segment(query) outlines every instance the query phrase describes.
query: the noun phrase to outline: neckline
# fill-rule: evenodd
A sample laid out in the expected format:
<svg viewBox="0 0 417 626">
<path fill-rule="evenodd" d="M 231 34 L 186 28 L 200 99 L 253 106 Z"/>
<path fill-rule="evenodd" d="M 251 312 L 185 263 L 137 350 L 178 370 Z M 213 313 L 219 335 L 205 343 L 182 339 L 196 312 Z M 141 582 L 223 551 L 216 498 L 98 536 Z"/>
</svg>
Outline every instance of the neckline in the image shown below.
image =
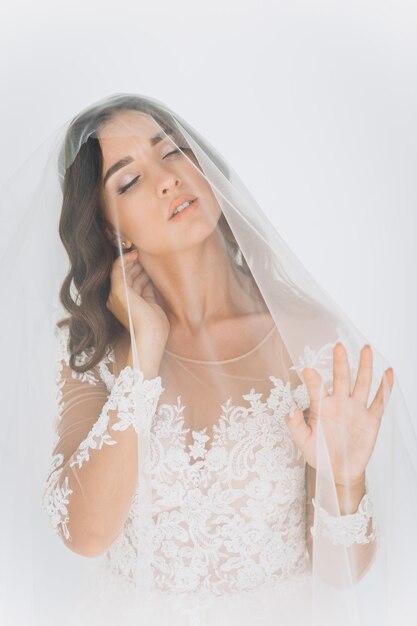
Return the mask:
<svg viewBox="0 0 417 626">
<path fill-rule="evenodd" d="M 198 360 L 185 357 L 177 354 L 169 350 L 165 349 L 166 353 L 180 360 L 188 362 L 206 364 L 221 364 L 233 362 L 243 358 L 249 355 L 259 348 L 269 337 L 273 332 L 276 328 L 276 325 L 274 324 L 267 334 L 257 345 L 247 352 L 239 356 L 229 359 L 217 361 Z"/>
</svg>

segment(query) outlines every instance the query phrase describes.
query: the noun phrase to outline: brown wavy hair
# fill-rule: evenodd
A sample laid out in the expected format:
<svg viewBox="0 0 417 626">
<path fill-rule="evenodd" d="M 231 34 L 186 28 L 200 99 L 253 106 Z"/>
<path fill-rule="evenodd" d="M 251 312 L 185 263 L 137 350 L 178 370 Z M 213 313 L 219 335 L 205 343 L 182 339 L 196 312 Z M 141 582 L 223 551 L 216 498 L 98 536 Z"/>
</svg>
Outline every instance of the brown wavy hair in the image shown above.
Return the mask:
<svg viewBox="0 0 417 626">
<path fill-rule="evenodd" d="M 109 239 L 105 232 L 107 225 L 100 202 L 100 192 L 103 158 L 97 134 L 98 129 L 121 110 L 135 110 L 150 114 L 165 130 L 170 129 L 178 139 L 179 133 L 174 118 L 168 110 L 145 97 L 126 94 L 121 94 L 107 99 L 83 111 L 72 120 L 65 136 L 59 159 L 62 182 L 63 201 L 59 225 L 59 235 L 70 259 L 70 269 L 61 287 L 59 295 L 62 304 L 71 316 L 57 322 L 58 326 L 68 325 L 70 338 L 68 347 L 70 354 L 70 365 L 73 370 L 80 373 L 87 371 L 99 363 L 106 354 L 109 345 L 125 332 L 125 328 L 106 306 L 110 290 L 110 274 L 114 260 L 119 256 L 119 250 Z M 252 279 L 255 295 L 263 301 L 262 296 L 231 229 L 222 213 L 217 226 L 224 237 L 230 257 L 238 270 Z M 227 166 L 218 154 L 214 154 L 211 148 L 201 141 L 201 136 L 195 138 L 227 178 L 229 174 Z M 75 359 L 88 348 L 91 358 L 78 366 Z M 186 128 L 190 135 L 194 134 L 192 128 Z M 132 248 L 123 251 L 129 252 Z"/>
</svg>

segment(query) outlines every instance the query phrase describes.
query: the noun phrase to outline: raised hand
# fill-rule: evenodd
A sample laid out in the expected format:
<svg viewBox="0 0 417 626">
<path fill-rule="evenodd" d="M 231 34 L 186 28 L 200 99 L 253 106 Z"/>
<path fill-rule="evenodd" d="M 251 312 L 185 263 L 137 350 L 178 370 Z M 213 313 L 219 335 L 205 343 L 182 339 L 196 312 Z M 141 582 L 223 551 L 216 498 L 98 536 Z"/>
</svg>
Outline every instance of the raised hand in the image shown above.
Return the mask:
<svg viewBox="0 0 417 626">
<path fill-rule="evenodd" d="M 385 371 L 378 389 L 372 402 L 368 408 L 368 400 L 372 379 L 373 356 L 370 346 L 366 345 L 362 348 L 356 381 L 352 390 L 349 364 L 346 350 L 342 343 L 337 342 L 333 350 L 333 389 L 330 394 L 318 371 L 312 368 L 303 368 L 304 379 L 310 399 L 309 417 L 306 423 L 303 411 L 298 408 L 293 409 L 285 419 L 293 441 L 302 453 L 306 461 L 311 467 L 316 468 L 317 425 L 319 415 L 331 461 L 335 483 L 346 486 L 354 486 L 363 480 L 365 470 L 375 445 L 384 410 L 393 386 L 393 371 L 391 367 Z"/>
<path fill-rule="evenodd" d="M 165 343 L 169 334 L 170 326 L 168 318 L 162 308 L 157 304 L 153 285 L 138 258 L 139 250 L 134 250 L 119 257 L 114 261 L 111 273 L 111 287 L 106 306 L 124 326 L 129 331 L 129 325 L 128 306 L 126 296 L 127 290 L 130 306 L 130 310 L 135 330 L 141 335 L 145 334 L 161 336 L 161 345 Z"/>
</svg>

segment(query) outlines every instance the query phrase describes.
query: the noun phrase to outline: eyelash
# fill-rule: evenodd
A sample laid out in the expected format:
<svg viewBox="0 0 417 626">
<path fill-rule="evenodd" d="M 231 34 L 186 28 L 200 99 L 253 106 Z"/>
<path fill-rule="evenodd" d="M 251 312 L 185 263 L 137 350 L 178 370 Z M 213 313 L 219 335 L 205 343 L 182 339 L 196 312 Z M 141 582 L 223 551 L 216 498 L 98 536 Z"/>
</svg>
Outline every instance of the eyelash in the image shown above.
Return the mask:
<svg viewBox="0 0 417 626">
<path fill-rule="evenodd" d="M 117 192 L 120 195 L 126 192 L 130 187 L 134 185 L 134 183 L 141 177 L 138 175 L 131 181 L 125 186 L 119 189 Z M 172 154 L 180 154 L 180 149 L 176 149 L 166 154 L 164 158 L 171 155 Z M 185 150 L 188 148 L 181 148 L 181 150 Z"/>
</svg>

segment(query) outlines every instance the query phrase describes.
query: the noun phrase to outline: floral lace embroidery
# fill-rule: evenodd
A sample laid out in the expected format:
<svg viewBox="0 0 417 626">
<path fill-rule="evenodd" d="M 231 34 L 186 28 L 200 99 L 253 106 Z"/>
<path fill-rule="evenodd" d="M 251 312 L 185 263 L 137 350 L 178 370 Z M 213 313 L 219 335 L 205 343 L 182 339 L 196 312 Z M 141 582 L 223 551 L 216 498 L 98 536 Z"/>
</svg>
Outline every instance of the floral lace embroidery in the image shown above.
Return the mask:
<svg viewBox="0 0 417 626">
<path fill-rule="evenodd" d="M 70 357 L 68 348 L 69 334 L 69 329 L 67 325 L 60 327 L 56 327 L 55 335 L 58 339 L 59 351 L 59 357 L 57 361 L 57 382 L 61 387 L 65 383 L 61 379 L 62 368 L 64 364 L 69 367 L 69 361 Z M 110 391 L 114 383 L 114 377 L 110 372 L 107 365 L 114 362 L 114 353 L 111 347 L 109 346 L 105 355 L 98 365 L 100 376 Z M 85 372 L 81 373 L 71 370 L 71 374 L 72 378 L 87 382 L 93 385 L 97 384 L 101 381 L 94 370 L 90 369 Z M 76 365 L 84 365 L 91 357 L 93 352 L 93 348 L 88 348 L 76 357 Z M 62 400 L 59 396 L 58 401 Z"/>
<path fill-rule="evenodd" d="M 366 492 L 359 505 L 356 513 L 338 516 L 332 516 L 324 509 L 316 504 L 314 497 L 312 501 L 317 514 L 318 521 L 310 530 L 313 537 L 319 534 L 324 538 L 328 540 L 334 545 L 340 545 L 349 547 L 355 543 L 363 544 L 373 542 L 376 538 L 376 530 L 372 528 L 372 532 L 368 532 L 369 523 L 372 517 L 372 504 Z"/>
<path fill-rule="evenodd" d="M 109 418 L 109 410 L 117 411 L 117 422 L 112 425 L 111 429 L 117 431 L 124 431 L 132 424 L 137 433 L 143 428 L 147 428 L 154 412 L 156 403 L 162 391 L 161 380 L 159 376 L 151 380 L 144 380 L 142 373 L 127 366 L 120 373 L 102 410 L 100 415 L 87 436 L 80 444 L 74 457 L 70 462 L 71 467 L 77 465 L 80 469 L 84 462 L 90 460 L 89 451 L 93 449 L 99 450 L 105 445 L 113 445 L 118 442 L 112 438 L 107 429 Z M 135 408 L 138 411 L 135 418 Z"/>
<path fill-rule="evenodd" d="M 90 460 L 90 449 L 100 450 L 105 445 L 113 445 L 118 442 L 112 438 L 107 429 L 110 410 L 116 410 L 118 421 L 112 425 L 111 430 L 124 431 L 132 424 L 137 433 L 143 428 L 148 428 L 162 389 L 160 376 L 150 380 L 143 380 L 143 373 L 128 366 L 121 371 L 116 381 L 112 384 L 114 377 L 107 369 L 107 363 L 114 362 L 113 350 L 108 350 L 106 357 L 100 363 L 100 373 L 107 371 L 109 375 L 107 379 L 111 386 L 111 392 L 97 420 L 85 439 L 81 442 L 74 456 L 69 463 L 70 467 L 77 466 L 81 468 L 84 462 Z M 64 458 L 61 453 L 52 456 L 45 490 L 42 499 L 42 506 L 48 514 L 53 528 L 58 535 L 62 534 L 67 539 L 71 539 L 67 524 L 69 520 L 67 506 L 69 502 L 68 498 L 73 492 L 69 485 L 69 480 L 67 475 L 60 487 L 59 481 L 64 467 Z M 69 367 L 69 357 L 67 348 L 69 331 L 67 327 L 57 329 L 60 350 L 56 373 L 58 420 L 61 419 L 64 404 L 62 398 L 62 389 L 65 382 L 62 378 L 62 370 L 64 362 Z M 80 374 L 71 370 L 71 374 L 73 378 L 96 386 L 98 379 L 92 370 Z M 81 354 L 81 362 L 85 362 L 87 351 Z M 140 421 L 136 424 L 135 413 Z"/>
<path fill-rule="evenodd" d="M 293 392 L 289 384 L 271 376 L 272 387 L 266 402 L 254 388 L 242 396 L 248 406 L 234 406 L 230 398 L 221 406 L 222 412 L 219 424 L 213 426 L 213 443 L 208 451 L 206 445 L 210 438 L 204 429 L 192 432 L 193 443 L 186 449 L 185 439 L 184 406 L 179 395 L 176 404 L 160 404 L 151 427 L 151 455 L 150 470 L 153 492 L 152 512 L 153 522 L 153 580 L 156 587 L 171 593 L 194 591 L 204 588 L 216 594 L 239 589 L 250 589 L 304 575 L 310 566 L 305 543 L 305 505 L 304 460 L 290 438 L 284 419 L 293 401 L 305 407 L 307 397 L 301 385 Z M 108 550 L 105 567 L 108 576 L 125 577 L 133 586 L 136 574 L 138 539 L 134 529 L 138 521 L 138 506 L 136 497 L 122 532 Z"/>
<path fill-rule="evenodd" d="M 351 344 L 351 342 L 339 327 L 337 329 L 337 335 L 334 342 L 326 343 L 317 350 L 313 350 L 310 346 L 306 345 L 304 348 L 303 356 L 299 358 L 299 364 L 292 366 L 288 369 L 297 371 L 299 374 L 306 367 L 313 368 L 317 370 L 327 385 L 330 391 L 332 390 L 333 374 L 332 359 L 333 361 L 333 349 L 336 341 L 342 342 L 346 349 L 351 371 L 355 378 L 359 363 L 359 359 Z"/>
<path fill-rule="evenodd" d="M 178 395 L 176 404 L 162 404 L 156 409 L 162 389 L 160 377 L 145 382 L 141 373 L 127 366 L 115 381 L 103 360 L 97 369 L 111 393 L 96 423 L 85 440 L 81 443 L 71 464 L 81 466 L 89 458 L 89 450 L 116 443 L 107 431 L 109 410 L 118 408 L 120 421 L 112 428 L 121 431 L 133 425 L 137 432 L 150 429 L 153 537 L 153 581 L 158 588 L 175 593 L 205 589 L 211 593 L 256 588 L 303 575 L 310 568 L 305 542 L 305 507 L 304 460 L 289 436 L 284 418 L 294 403 L 304 410 L 310 405 L 306 386 L 302 384 L 292 390 L 290 385 L 271 375 L 272 387 L 266 400 L 253 388 L 242 396 L 248 406 L 234 406 L 230 397 L 221 407 L 222 411 L 219 424 L 214 426 L 212 446 L 207 450 L 206 445 L 210 438 L 204 429 L 192 432 L 193 443 L 185 449 L 184 407 Z M 140 509 L 136 492 L 128 517 L 119 536 L 108 549 L 102 575 L 106 577 L 122 577 L 134 584 L 140 550 Z M 55 455 L 45 497 L 45 504 L 55 529 L 68 537 L 68 497 L 72 492 L 66 480 L 61 488 L 57 486 L 61 471 L 62 455 Z M 316 353 L 307 347 L 300 365 L 291 369 L 299 370 L 306 366 L 325 365 L 332 343 Z M 352 532 L 330 524 L 328 531 L 335 541 L 346 535 L 353 537 Z M 348 518 L 362 515 L 361 531 L 356 521 L 354 537 L 363 539 L 363 517 L 367 504 L 363 500 L 361 512 Z M 74 372 L 74 377 L 96 385 L 98 381 L 93 371 L 80 375 Z M 65 334 L 60 334 L 64 360 L 67 364 Z M 135 408 L 142 417 L 140 425 L 134 421 Z M 61 386 L 60 367 L 57 378 L 59 403 Z M 105 359 L 111 363 L 113 356 L 110 351 Z"/>
<path fill-rule="evenodd" d="M 59 535 L 62 533 L 65 538 L 69 540 L 70 536 L 67 524 L 69 520 L 67 505 L 69 501 L 68 497 L 73 491 L 69 488 L 68 477 L 66 477 L 62 486 L 59 486 L 59 478 L 63 469 L 62 464 L 64 459 L 62 454 L 57 454 L 52 457 L 50 469 L 51 473 L 47 482 L 42 501 L 44 509 L 49 516 L 51 524 L 55 532 Z"/>
<path fill-rule="evenodd" d="M 116 383 L 119 387 L 119 393 L 117 399 L 118 421 L 112 427 L 113 430 L 124 431 L 132 424 L 137 433 L 149 431 L 152 418 L 155 413 L 157 403 L 161 394 L 164 389 L 161 384 L 161 378 L 158 376 L 150 380 L 145 380 L 142 371 L 135 369 L 135 370 L 128 366 L 121 371 Z M 111 394 L 113 396 L 113 387 Z"/>
</svg>

